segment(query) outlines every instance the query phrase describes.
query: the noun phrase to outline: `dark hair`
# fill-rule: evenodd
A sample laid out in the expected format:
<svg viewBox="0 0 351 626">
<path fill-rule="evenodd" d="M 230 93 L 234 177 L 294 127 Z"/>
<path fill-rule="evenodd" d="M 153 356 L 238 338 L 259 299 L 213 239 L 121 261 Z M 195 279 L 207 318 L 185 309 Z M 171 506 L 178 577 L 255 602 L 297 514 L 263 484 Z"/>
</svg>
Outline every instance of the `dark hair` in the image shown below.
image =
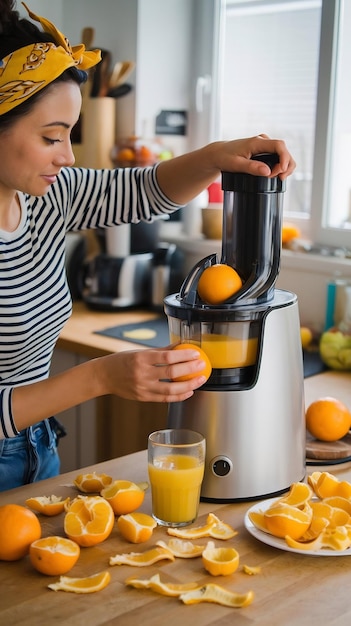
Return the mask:
<svg viewBox="0 0 351 626">
<path fill-rule="evenodd" d="M 0 0 L 0 60 L 16 50 L 33 43 L 44 42 L 49 42 L 56 43 L 51 35 L 39 29 L 35 24 L 28 20 L 20 17 L 18 11 L 14 10 L 15 4 L 15 0 Z M 27 114 L 41 97 L 43 97 L 51 85 L 60 82 L 75 82 L 79 85 L 85 82 L 87 78 L 86 72 L 77 69 L 73 67 L 67 69 L 57 78 L 51 83 L 19 105 L 6 113 L 0 116 L 0 132 L 9 127 L 20 117 Z"/>
</svg>

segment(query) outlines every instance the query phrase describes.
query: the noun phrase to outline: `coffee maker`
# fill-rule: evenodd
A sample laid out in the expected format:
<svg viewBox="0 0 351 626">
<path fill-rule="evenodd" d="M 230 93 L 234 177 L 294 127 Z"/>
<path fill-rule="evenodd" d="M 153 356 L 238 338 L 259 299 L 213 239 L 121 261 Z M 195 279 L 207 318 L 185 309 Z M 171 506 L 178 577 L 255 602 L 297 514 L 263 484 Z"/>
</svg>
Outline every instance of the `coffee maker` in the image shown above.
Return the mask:
<svg viewBox="0 0 351 626">
<path fill-rule="evenodd" d="M 185 279 L 178 293 L 164 298 L 171 342 L 192 342 L 200 346 L 210 357 L 213 370 L 207 382 L 186 401 L 170 404 L 167 425 L 172 428 L 188 428 L 202 433 L 206 439 L 206 464 L 201 496 L 204 501 L 238 501 L 265 498 L 285 492 L 292 483 L 302 480 L 305 474 L 305 432 L 303 366 L 298 305 L 296 294 L 274 288 L 280 265 L 282 208 L 285 183 L 277 177 L 269 178 L 236 173 L 222 172 L 222 187 L 224 192 L 222 249 L 220 262 L 217 254 L 212 254 L 198 262 Z M 229 300 L 219 305 L 209 305 L 202 301 L 197 292 L 198 280 L 205 268 L 219 262 L 232 266 L 240 275 L 243 285 Z M 277 155 L 263 154 L 252 157 L 266 163 L 272 168 L 278 159 Z"/>
</svg>

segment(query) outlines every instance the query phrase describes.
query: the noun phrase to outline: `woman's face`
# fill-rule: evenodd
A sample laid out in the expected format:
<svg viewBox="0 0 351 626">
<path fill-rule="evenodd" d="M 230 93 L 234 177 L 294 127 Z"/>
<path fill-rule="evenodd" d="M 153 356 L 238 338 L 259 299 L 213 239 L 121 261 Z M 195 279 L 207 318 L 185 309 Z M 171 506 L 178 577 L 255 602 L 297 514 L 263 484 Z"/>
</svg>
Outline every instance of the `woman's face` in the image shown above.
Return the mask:
<svg viewBox="0 0 351 626">
<path fill-rule="evenodd" d="M 0 192 L 7 193 L 12 190 L 17 190 L 36 196 L 43 196 L 55 181 L 62 167 L 73 165 L 75 159 L 72 150 L 70 135 L 71 131 L 79 116 L 81 104 L 81 94 L 79 86 L 73 82 L 60 82 L 52 85 L 47 92 L 34 106 L 30 113 L 19 119 L 9 128 L 0 133 Z"/>
</svg>

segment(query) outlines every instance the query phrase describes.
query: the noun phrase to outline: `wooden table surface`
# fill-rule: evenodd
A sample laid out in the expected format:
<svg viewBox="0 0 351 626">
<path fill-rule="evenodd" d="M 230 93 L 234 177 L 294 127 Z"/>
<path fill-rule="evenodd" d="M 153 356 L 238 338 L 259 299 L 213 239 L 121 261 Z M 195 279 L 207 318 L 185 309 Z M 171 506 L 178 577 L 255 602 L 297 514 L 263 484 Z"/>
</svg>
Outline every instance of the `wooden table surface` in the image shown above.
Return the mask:
<svg viewBox="0 0 351 626">
<path fill-rule="evenodd" d="M 310 626 L 315 624 L 345 626 L 351 623 L 350 587 L 351 583 L 351 556 L 314 556 L 289 552 L 265 545 L 250 535 L 244 525 L 244 514 L 253 503 L 209 503 L 201 502 L 197 525 L 203 524 L 209 512 L 214 512 L 219 518 L 235 527 L 239 534 L 224 544 L 234 546 L 240 554 L 240 568 L 231 576 L 213 578 L 205 572 L 200 559 L 177 559 L 173 562 L 164 561 L 148 567 L 109 566 L 109 557 L 119 553 L 148 550 L 159 539 L 168 540 L 165 528 L 158 527 L 149 542 L 137 545 L 131 544 L 120 538 L 116 526 L 107 541 L 93 548 L 82 548 L 80 558 L 68 576 L 85 576 L 107 569 L 111 572 L 111 582 L 103 591 L 88 595 L 50 591 L 46 585 L 59 579 L 42 575 L 33 570 L 28 557 L 16 562 L 0 562 L 0 623 L 7 626 L 23 623 L 27 626 L 76 625 L 92 626 L 113 625 L 134 626 L 138 623 L 149 626 L 209 625 L 224 626 L 228 624 L 270 626 Z M 236 592 L 254 591 L 255 597 L 251 605 L 241 609 L 232 609 L 213 604 L 184 605 L 179 599 L 160 596 L 149 590 L 138 590 L 125 586 L 124 580 L 133 574 L 145 578 L 158 572 L 163 580 L 175 582 L 196 581 L 202 584 L 212 582 Z M 1 493 L 0 502 L 24 504 L 28 496 L 57 495 L 74 497 L 78 494 L 72 483 L 78 472 L 74 471 L 54 478 Z M 116 478 L 130 479 L 137 482 L 147 480 L 147 459 L 145 450 L 137 453 L 102 463 L 83 470 L 105 472 Z M 351 375 L 328 372 L 306 380 L 306 398 L 313 399 L 321 395 L 337 395 L 351 406 Z M 44 536 L 56 534 L 63 535 L 63 514 L 52 518 L 40 516 Z M 351 462 L 335 466 L 307 467 L 307 474 L 313 471 L 330 471 L 340 478 L 351 481 Z M 249 577 L 241 569 L 244 564 L 261 567 L 261 574 Z M 140 511 L 152 512 L 149 490 Z M 198 539 L 195 543 L 207 544 L 207 539 Z"/>
</svg>

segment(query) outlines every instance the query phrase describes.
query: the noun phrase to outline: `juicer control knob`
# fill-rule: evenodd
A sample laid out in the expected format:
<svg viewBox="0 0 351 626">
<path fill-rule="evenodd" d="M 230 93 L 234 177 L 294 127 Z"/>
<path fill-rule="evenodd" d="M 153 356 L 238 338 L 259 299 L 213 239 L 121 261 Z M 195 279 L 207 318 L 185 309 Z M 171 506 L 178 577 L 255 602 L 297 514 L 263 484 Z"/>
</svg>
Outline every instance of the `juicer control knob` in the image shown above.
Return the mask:
<svg viewBox="0 0 351 626">
<path fill-rule="evenodd" d="M 220 476 L 222 477 L 228 475 L 232 469 L 232 463 L 230 459 L 226 457 L 215 457 L 211 462 L 211 467 L 212 471 L 216 476 Z"/>
</svg>

